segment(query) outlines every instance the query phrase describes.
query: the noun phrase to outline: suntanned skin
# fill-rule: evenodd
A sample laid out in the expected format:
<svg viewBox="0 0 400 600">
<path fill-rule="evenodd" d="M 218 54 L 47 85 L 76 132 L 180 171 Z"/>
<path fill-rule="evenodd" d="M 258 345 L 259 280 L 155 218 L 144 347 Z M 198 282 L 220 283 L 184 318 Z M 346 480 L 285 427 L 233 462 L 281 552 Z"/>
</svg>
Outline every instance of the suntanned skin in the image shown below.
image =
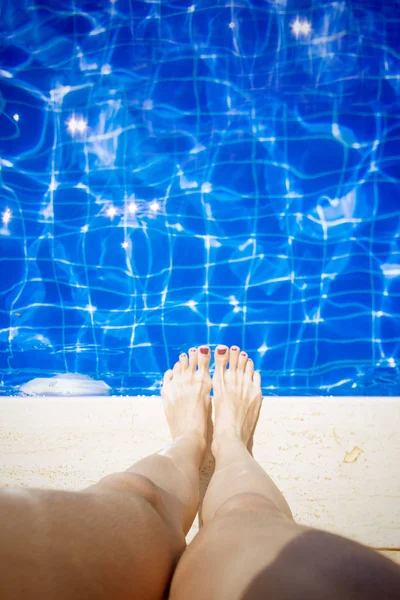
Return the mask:
<svg viewBox="0 0 400 600">
<path fill-rule="evenodd" d="M 237 347 L 218 346 L 215 356 L 215 372 L 212 383 L 209 372 L 210 350 L 204 346 L 181 355 L 173 370 L 165 374 L 162 395 L 166 415 L 173 441 L 167 449 L 140 461 L 126 471 L 105 477 L 97 484 L 81 492 L 33 490 L 5 490 L 0 493 L 0 598 L 6 600 L 32 599 L 83 600 L 99 599 L 126 600 L 160 600 L 168 596 L 173 600 L 285 600 L 294 599 L 321 600 L 374 599 L 379 600 L 400 598 L 400 568 L 374 551 L 344 538 L 295 524 L 285 498 L 247 450 L 247 445 L 257 420 L 261 402 L 260 378 L 248 356 Z M 186 550 L 185 537 L 197 512 L 199 500 L 199 468 L 204 457 L 211 386 L 214 390 L 214 436 L 212 449 L 216 462 L 216 469 L 204 499 L 202 514 L 204 526 Z"/>
</svg>

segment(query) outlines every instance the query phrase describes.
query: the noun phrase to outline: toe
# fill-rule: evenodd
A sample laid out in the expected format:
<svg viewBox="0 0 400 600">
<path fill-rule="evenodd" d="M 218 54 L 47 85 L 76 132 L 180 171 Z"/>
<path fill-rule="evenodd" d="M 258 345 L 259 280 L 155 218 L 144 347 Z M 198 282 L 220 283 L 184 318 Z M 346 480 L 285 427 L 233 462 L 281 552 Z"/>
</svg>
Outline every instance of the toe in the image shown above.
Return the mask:
<svg viewBox="0 0 400 600">
<path fill-rule="evenodd" d="M 244 372 L 247 362 L 248 358 L 248 356 L 246 352 L 242 351 L 239 357 L 237 370 L 239 371 L 243 371 Z"/>
<path fill-rule="evenodd" d="M 179 358 L 180 363 L 182 368 L 186 369 L 187 368 L 189 363 L 187 354 L 186 353 L 182 353 Z"/>
<path fill-rule="evenodd" d="M 210 358 L 210 350 L 208 346 L 201 346 L 197 354 L 198 358 L 198 361 L 199 369 L 206 370 L 209 368 Z"/>
<path fill-rule="evenodd" d="M 240 348 L 237 346 L 233 346 L 230 348 L 229 355 L 229 366 L 230 370 L 236 370 L 237 368 L 239 357 L 240 352 Z"/>
<path fill-rule="evenodd" d="M 215 352 L 215 362 L 216 368 L 220 369 L 225 368 L 228 362 L 229 358 L 229 350 L 227 346 L 222 345 L 218 345 Z"/>
<path fill-rule="evenodd" d="M 197 366 L 197 348 L 191 348 L 189 351 L 189 368 L 193 371 L 195 371 Z"/>
<path fill-rule="evenodd" d="M 249 358 L 247 361 L 245 369 L 246 376 L 247 375 L 252 378 L 254 373 L 254 364 L 252 360 L 252 359 Z"/>
<path fill-rule="evenodd" d="M 254 384 L 259 385 L 257 386 L 261 387 L 261 376 L 259 371 L 255 371 L 253 376 L 253 380 Z"/>
<path fill-rule="evenodd" d="M 179 362 L 175 363 L 175 364 L 173 368 L 173 374 L 177 374 L 180 373 L 181 369 L 181 366 Z"/>
<path fill-rule="evenodd" d="M 164 375 L 164 384 L 168 382 L 172 379 L 173 375 L 173 371 L 171 370 L 167 370 Z"/>
</svg>

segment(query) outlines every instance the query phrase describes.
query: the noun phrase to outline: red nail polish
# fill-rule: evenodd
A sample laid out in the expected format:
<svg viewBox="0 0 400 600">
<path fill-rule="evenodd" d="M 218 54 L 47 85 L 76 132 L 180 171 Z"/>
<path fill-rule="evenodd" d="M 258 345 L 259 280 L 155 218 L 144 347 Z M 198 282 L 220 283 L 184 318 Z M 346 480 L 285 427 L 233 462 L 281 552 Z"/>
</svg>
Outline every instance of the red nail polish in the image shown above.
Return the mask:
<svg viewBox="0 0 400 600">
<path fill-rule="evenodd" d="M 217 349 L 217 353 L 220 355 L 224 355 L 226 353 L 226 349 L 222 349 L 224 348 L 220 349 Z"/>
<path fill-rule="evenodd" d="M 238 349 L 234 347 L 230 349 L 233 351 L 237 351 Z"/>
<path fill-rule="evenodd" d="M 207 355 L 209 351 L 210 350 L 206 347 L 202 347 L 201 349 L 200 347 L 200 353 L 205 354 L 203 355 Z"/>
<path fill-rule="evenodd" d="M 246 356 L 246 353 L 244 352 L 241 353 L 242 356 Z"/>
</svg>

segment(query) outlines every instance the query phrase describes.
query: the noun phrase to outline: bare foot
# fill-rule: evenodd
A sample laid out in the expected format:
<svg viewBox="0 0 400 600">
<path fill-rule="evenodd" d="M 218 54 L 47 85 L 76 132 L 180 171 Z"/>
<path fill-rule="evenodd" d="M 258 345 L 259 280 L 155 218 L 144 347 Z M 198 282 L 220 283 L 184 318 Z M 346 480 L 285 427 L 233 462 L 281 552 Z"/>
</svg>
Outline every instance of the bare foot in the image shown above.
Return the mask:
<svg viewBox="0 0 400 600">
<path fill-rule="evenodd" d="M 215 413 L 214 434 L 214 440 L 224 435 L 233 435 L 238 437 L 247 445 L 254 429 L 259 414 L 262 398 L 260 373 L 254 371 L 254 364 L 245 352 L 241 352 L 239 347 L 233 345 L 230 349 L 226 346 L 218 346 L 215 353 L 215 373 L 213 379 Z M 229 361 L 229 369 L 227 367 Z"/>
<path fill-rule="evenodd" d="M 197 433 L 206 438 L 208 412 L 210 404 L 211 379 L 209 374 L 210 348 L 203 346 L 198 349 L 192 347 L 189 351 L 189 357 L 184 353 L 180 355 L 179 360 L 172 370 L 168 370 L 165 374 L 161 394 L 168 423 L 173 439 Z"/>
</svg>

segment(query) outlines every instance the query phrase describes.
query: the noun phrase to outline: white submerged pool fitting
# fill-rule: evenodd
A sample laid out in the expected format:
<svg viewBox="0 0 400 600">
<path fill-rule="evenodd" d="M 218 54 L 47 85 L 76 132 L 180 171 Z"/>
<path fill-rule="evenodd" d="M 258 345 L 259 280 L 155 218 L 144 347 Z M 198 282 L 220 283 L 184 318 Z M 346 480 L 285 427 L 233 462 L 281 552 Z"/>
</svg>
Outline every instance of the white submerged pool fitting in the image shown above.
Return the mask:
<svg viewBox="0 0 400 600">
<path fill-rule="evenodd" d="M 108 395 L 111 389 L 104 381 L 95 380 L 88 376 L 77 373 L 72 373 L 68 374 L 59 374 L 50 378 L 36 378 L 24 384 L 20 387 L 20 391 L 23 395 L 34 396 L 99 396 Z"/>
</svg>

